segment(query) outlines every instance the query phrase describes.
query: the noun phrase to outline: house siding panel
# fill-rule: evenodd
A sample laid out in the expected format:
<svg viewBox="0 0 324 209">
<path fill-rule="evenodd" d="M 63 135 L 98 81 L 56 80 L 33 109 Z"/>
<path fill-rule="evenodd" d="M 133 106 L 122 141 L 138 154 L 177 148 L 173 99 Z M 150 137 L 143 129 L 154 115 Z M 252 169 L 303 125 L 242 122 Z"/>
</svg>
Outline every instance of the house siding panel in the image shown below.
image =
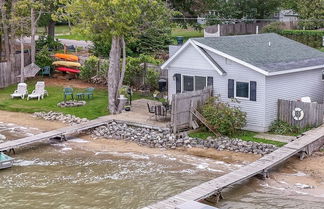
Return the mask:
<svg viewBox="0 0 324 209">
<path fill-rule="evenodd" d="M 213 86 L 214 90 L 214 95 L 220 96 L 221 100 L 225 102 L 230 102 L 231 105 L 236 105 L 240 106 L 241 110 L 247 113 L 247 124 L 246 129 L 263 132 L 265 129 L 265 76 L 237 63 L 225 59 L 225 58 L 210 52 L 209 53 L 218 64 L 227 72 L 222 77 L 192 46 L 188 46 L 189 47 L 173 61 L 168 68 L 168 75 L 169 85 L 168 92 L 170 101 L 173 93 L 175 95 L 176 87 L 172 76 L 176 73 L 179 73 L 183 75 L 202 76 L 212 76 L 214 84 Z M 240 104 L 233 103 L 228 97 L 228 79 L 233 79 L 236 81 L 244 81 L 248 82 L 253 81 L 257 81 L 257 101 L 251 101 L 247 99 L 240 99 Z"/>
<path fill-rule="evenodd" d="M 318 69 L 316 70 L 306 71 L 295 73 L 273 76 L 266 78 L 266 121 L 265 123 L 266 127 L 269 127 L 273 121 L 277 119 L 277 103 L 278 99 L 295 100 L 308 96 L 310 97 L 312 101 L 315 101 L 319 103 L 323 103 L 323 97 L 324 81 L 322 81 L 322 69 Z"/>
</svg>

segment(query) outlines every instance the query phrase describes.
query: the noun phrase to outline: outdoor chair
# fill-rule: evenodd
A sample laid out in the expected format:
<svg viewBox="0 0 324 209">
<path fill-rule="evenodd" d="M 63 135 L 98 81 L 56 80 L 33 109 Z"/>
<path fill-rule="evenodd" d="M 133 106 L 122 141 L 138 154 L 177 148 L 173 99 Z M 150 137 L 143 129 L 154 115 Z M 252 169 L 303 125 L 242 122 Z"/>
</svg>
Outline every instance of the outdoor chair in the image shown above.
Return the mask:
<svg viewBox="0 0 324 209">
<path fill-rule="evenodd" d="M 154 112 L 155 114 L 155 106 L 150 106 L 149 102 L 148 104 L 147 102 L 148 112 L 153 114 Z"/>
<path fill-rule="evenodd" d="M 87 88 L 83 94 L 84 94 L 84 96 L 88 98 L 88 99 L 93 98 L 93 93 L 95 89 L 92 87 L 88 87 L 90 88 Z"/>
<path fill-rule="evenodd" d="M 32 93 L 28 95 L 27 100 L 31 99 L 36 98 L 39 100 L 44 98 L 45 95 L 48 96 L 48 93 L 46 89 L 45 91 L 45 82 L 41 81 L 38 81 L 35 86 L 35 91 L 34 89 Z"/>
<path fill-rule="evenodd" d="M 67 87 L 69 88 L 64 88 L 64 101 L 66 101 L 67 96 L 69 96 L 70 95 L 73 101 L 74 99 L 73 92 L 73 88 Z"/>
<path fill-rule="evenodd" d="M 17 90 L 13 91 L 15 92 L 9 96 L 11 96 L 11 98 L 20 97 L 21 99 L 25 99 L 24 98 L 28 93 L 27 88 L 27 84 L 25 83 L 19 83 L 17 87 Z"/>
<path fill-rule="evenodd" d="M 157 120 L 162 117 L 164 119 L 165 119 L 167 115 L 167 111 L 165 107 L 162 105 L 157 105 L 155 108 L 155 114 L 156 120 Z"/>
<path fill-rule="evenodd" d="M 42 68 L 39 74 L 43 76 L 46 75 L 50 77 L 51 75 L 51 67 L 50 66 L 46 66 Z"/>
</svg>

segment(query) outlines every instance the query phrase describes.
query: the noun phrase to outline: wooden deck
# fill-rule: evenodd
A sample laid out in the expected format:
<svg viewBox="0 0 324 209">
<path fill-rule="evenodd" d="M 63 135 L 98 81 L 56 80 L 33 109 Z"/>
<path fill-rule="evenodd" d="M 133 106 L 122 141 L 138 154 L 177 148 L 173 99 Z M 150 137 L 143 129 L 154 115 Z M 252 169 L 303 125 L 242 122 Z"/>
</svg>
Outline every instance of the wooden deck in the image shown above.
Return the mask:
<svg viewBox="0 0 324 209">
<path fill-rule="evenodd" d="M 81 124 L 66 127 L 51 131 L 32 136 L 27 137 L 15 140 L 5 142 L 0 144 L 0 152 L 28 145 L 34 143 L 43 141 L 55 137 L 68 136 L 66 135 L 77 133 L 87 129 L 94 128 L 107 123 L 107 122 L 111 121 L 111 118 L 109 117 L 104 116 L 94 120 Z"/>
<path fill-rule="evenodd" d="M 267 174 L 270 169 L 285 161 L 296 154 L 300 152 L 305 152 L 308 156 L 317 148 L 324 144 L 324 127 L 322 126 L 306 133 L 306 135 L 284 146 L 252 163 L 232 172 L 222 176 L 199 185 L 167 199 L 152 205 L 148 206 L 142 209 L 174 209 L 187 202 L 197 201 L 202 200 L 213 195 L 218 194 L 225 188 L 243 181 L 248 179 L 256 175 L 261 174 Z"/>
</svg>

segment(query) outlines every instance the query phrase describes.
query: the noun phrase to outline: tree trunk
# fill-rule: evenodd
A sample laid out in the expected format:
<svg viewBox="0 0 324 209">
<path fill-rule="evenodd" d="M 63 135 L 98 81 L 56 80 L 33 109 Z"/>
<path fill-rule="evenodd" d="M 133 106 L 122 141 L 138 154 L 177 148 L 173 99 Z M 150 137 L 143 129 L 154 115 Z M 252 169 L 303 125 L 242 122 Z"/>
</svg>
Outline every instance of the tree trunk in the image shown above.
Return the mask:
<svg viewBox="0 0 324 209">
<path fill-rule="evenodd" d="M 118 93 L 118 87 L 120 79 L 120 67 L 121 47 L 121 43 L 120 45 L 121 38 L 118 36 L 114 36 L 113 35 L 111 48 L 109 56 L 109 60 L 108 81 L 108 88 L 109 100 L 109 104 L 108 108 L 111 114 L 115 114 L 117 113 L 118 101 L 117 97 Z"/>
<path fill-rule="evenodd" d="M 36 24 L 35 13 L 33 8 L 31 8 L 31 63 L 33 64 L 35 63 L 36 49 L 35 37 L 36 33 Z"/>
<path fill-rule="evenodd" d="M 55 21 L 51 20 L 50 21 L 48 25 L 48 39 L 49 37 L 54 39 L 55 35 L 55 23 L 56 25 Z"/>
<path fill-rule="evenodd" d="M 21 48 L 21 64 L 20 62 L 21 67 L 20 65 L 21 73 L 20 82 L 23 83 L 24 83 L 25 78 L 24 71 L 24 47 L 23 36 L 22 34 L 20 38 L 21 40 L 20 39 L 21 44 L 20 42 Z"/>
<path fill-rule="evenodd" d="M 122 67 L 121 74 L 119 82 L 118 89 L 122 89 L 121 88 L 123 84 L 124 77 L 126 69 L 126 44 L 123 36 L 121 39 L 122 46 L 123 56 Z M 118 94 L 117 97 L 119 96 Z"/>
<path fill-rule="evenodd" d="M 5 56 L 6 61 L 9 61 L 10 59 L 10 46 L 9 35 L 7 19 L 6 14 L 6 10 L 4 5 L 4 1 L 0 1 L 1 10 L 1 14 L 2 24 L 4 40 Z"/>
</svg>

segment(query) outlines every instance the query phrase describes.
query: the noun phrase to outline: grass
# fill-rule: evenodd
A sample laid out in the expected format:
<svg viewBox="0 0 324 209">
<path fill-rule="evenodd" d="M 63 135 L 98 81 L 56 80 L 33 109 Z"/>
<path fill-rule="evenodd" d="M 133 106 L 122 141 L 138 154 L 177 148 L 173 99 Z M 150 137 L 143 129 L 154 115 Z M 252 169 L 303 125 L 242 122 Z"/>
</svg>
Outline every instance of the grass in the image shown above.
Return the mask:
<svg viewBox="0 0 324 209">
<path fill-rule="evenodd" d="M 324 52 L 324 47 L 318 49 L 323 52 Z"/>
<path fill-rule="evenodd" d="M 94 119 L 101 116 L 108 115 L 109 113 L 107 109 L 108 103 L 108 97 L 107 90 L 103 89 L 96 89 L 94 93 L 94 98 L 89 100 L 86 99 L 87 104 L 85 106 L 69 108 L 61 108 L 56 105 L 63 100 L 63 87 L 53 86 L 46 86 L 46 89 L 50 95 L 42 100 L 33 99 L 28 101 L 25 99 L 23 100 L 19 98 L 11 99 L 9 94 L 12 94 L 16 88 L 16 85 L 12 85 L 8 87 L 0 90 L 0 110 L 10 111 L 15 112 L 20 112 L 31 113 L 43 111 L 46 112 L 52 111 L 61 112 L 67 114 L 71 114 L 83 118 Z M 134 92 L 132 100 L 144 99 L 148 99 L 162 102 L 166 100 L 163 99 L 155 100 L 151 94 L 146 96 L 141 95 L 140 93 Z M 28 87 L 28 92 L 31 93 L 35 86 L 36 80 L 27 81 Z M 74 88 L 74 94 L 78 93 L 83 91 L 83 89 Z M 68 101 L 70 98 L 68 96 Z"/>
<path fill-rule="evenodd" d="M 178 27 L 172 29 L 171 35 L 173 39 L 173 44 L 177 44 L 175 37 L 179 36 L 183 36 L 184 38 L 184 42 L 188 40 L 190 38 L 199 37 L 203 37 L 203 35 L 204 35 L 202 30 L 200 31 L 196 30 L 192 28 L 188 28 L 186 29 Z"/>
<path fill-rule="evenodd" d="M 255 136 L 257 133 L 249 131 L 241 131 L 241 132 L 231 137 L 234 138 L 238 138 L 244 141 L 250 141 L 255 142 L 268 144 L 272 144 L 276 146 L 281 147 L 285 145 L 286 143 L 265 139 L 255 137 Z M 210 136 L 214 136 L 215 135 L 211 132 L 204 130 L 200 130 L 187 134 L 191 137 L 195 138 L 206 139 Z"/>
<path fill-rule="evenodd" d="M 63 108 L 57 107 L 57 103 L 63 101 L 63 87 L 51 86 L 47 86 L 46 88 L 49 94 L 49 96 L 42 100 L 38 101 L 37 99 L 29 100 L 30 101 L 19 99 L 11 99 L 10 94 L 16 89 L 16 85 L 12 85 L 8 87 L 0 90 L 0 109 L 8 111 L 32 113 L 42 111 L 48 112 L 49 111 L 53 111 L 62 112 L 66 114 L 72 114 L 82 118 L 94 119 L 101 116 L 108 114 L 107 107 L 107 91 L 99 89 L 95 89 L 94 98 L 90 100 L 85 100 L 88 102 L 85 106 L 69 108 Z M 31 93 L 35 85 L 35 81 L 27 81 L 28 87 L 28 92 Z M 73 88 L 75 92 L 81 92 L 84 90 L 82 89 Z"/>
<path fill-rule="evenodd" d="M 86 40 L 88 39 L 84 36 L 80 34 L 71 33 L 73 34 L 60 35 L 56 35 L 55 38 L 62 39 L 77 40 Z"/>
<path fill-rule="evenodd" d="M 55 34 L 69 34 L 70 31 L 68 26 L 66 25 L 58 25 L 56 26 L 55 27 Z M 43 27 L 38 27 L 37 29 L 37 33 L 39 34 L 43 34 L 45 32 L 45 28 Z"/>
</svg>

